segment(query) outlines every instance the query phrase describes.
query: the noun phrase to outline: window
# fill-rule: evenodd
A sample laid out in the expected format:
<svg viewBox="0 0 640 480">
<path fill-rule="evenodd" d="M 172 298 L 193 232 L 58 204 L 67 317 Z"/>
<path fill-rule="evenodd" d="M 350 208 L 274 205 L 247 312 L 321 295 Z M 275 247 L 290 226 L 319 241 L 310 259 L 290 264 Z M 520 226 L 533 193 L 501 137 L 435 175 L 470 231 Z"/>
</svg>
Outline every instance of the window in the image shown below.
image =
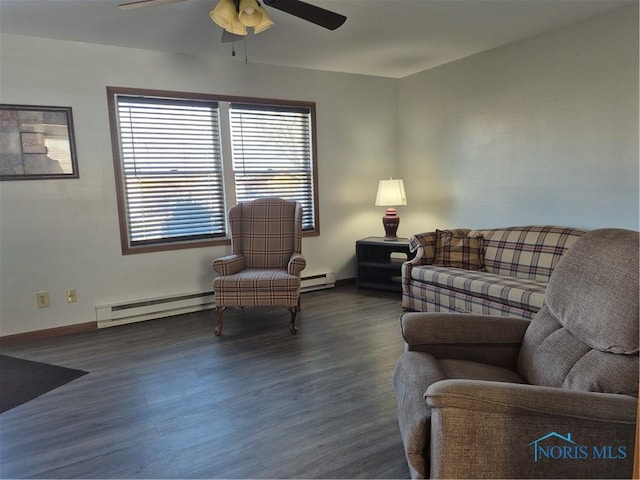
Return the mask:
<svg viewBox="0 0 640 480">
<path fill-rule="evenodd" d="M 231 134 L 233 157 L 233 167 L 237 201 L 245 201 L 264 196 L 276 196 L 298 201 L 303 206 L 303 230 L 313 230 L 315 224 L 313 202 L 313 169 L 310 127 L 311 113 L 310 108 L 282 107 L 232 103 L 230 107 Z"/>
<path fill-rule="evenodd" d="M 277 196 L 301 202 L 304 211 L 303 230 L 306 234 L 318 234 L 315 139 L 315 104 L 306 102 L 294 102 L 107 87 L 118 200 L 122 249 L 125 254 L 228 243 L 226 227 L 226 205 L 265 196 Z M 225 175 L 233 184 L 233 188 L 225 188 Z M 230 158 L 225 158 L 224 152 L 230 152 Z"/>
</svg>

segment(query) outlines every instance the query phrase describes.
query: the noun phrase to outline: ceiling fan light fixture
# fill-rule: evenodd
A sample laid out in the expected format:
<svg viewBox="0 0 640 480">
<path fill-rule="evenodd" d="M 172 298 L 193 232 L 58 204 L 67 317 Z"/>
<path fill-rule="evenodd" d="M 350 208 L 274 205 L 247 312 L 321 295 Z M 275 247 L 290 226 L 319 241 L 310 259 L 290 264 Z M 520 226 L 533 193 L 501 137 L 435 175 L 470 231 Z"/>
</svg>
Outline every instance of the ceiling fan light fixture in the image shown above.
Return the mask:
<svg viewBox="0 0 640 480">
<path fill-rule="evenodd" d="M 231 27 L 233 20 L 237 15 L 236 7 L 232 0 L 220 0 L 217 4 L 210 12 L 210 16 L 213 22 L 215 23 L 225 30 Z"/>
<path fill-rule="evenodd" d="M 263 15 L 261 9 L 258 4 L 256 0 L 240 0 L 239 5 L 239 18 L 242 23 L 248 27 L 254 27 L 259 24 L 262 20 Z"/>
<path fill-rule="evenodd" d="M 229 27 L 224 29 L 228 32 L 236 35 L 240 35 L 244 36 L 247 35 L 247 28 L 239 19 L 237 12 L 234 18 L 233 18 Z"/>
<path fill-rule="evenodd" d="M 274 22 L 270 18 L 265 10 L 260 6 L 258 6 L 257 9 L 262 15 L 260 23 L 254 26 L 254 34 L 260 33 L 274 25 Z"/>
</svg>

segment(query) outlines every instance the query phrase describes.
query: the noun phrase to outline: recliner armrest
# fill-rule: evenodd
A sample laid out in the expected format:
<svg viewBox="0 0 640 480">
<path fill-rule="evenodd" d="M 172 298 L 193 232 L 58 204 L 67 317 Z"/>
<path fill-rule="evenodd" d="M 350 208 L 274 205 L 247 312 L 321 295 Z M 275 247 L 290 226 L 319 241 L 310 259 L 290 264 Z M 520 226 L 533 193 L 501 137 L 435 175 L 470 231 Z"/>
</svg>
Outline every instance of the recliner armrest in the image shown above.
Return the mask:
<svg viewBox="0 0 640 480">
<path fill-rule="evenodd" d="M 581 391 L 568 389 L 536 385 L 461 379 L 448 379 L 434 383 L 426 390 L 425 397 L 428 405 L 433 408 L 449 408 L 475 410 L 488 413 L 572 417 L 582 421 L 614 422 L 622 424 L 635 425 L 638 399 L 628 395 Z"/>
<path fill-rule="evenodd" d="M 306 259 L 302 254 L 298 253 L 294 253 L 289 260 L 287 270 L 290 275 L 300 276 L 301 272 L 306 266 Z"/>
<path fill-rule="evenodd" d="M 623 395 L 588 392 L 541 386 L 470 380 L 444 380 L 430 385 L 425 395 L 426 401 L 431 410 L 431 478 L 630 478 L 632 471 L 637 398 Z"/>
<path fill-rule="evenodd" d="M 485 315 L 446 313 L 408 312 L 401 315 L 401 329 L 404 340 L 410 347 L 417 347 L 421 345 L 448 344 L 515 344 L 520 344 L 530 321 L 526 319 Z"/>
<path fill-rule="evenodd" d="M 401 315 L 401 331 L 406 344 L 406 350 L 427 352 L 438 358 L 447 358 L 483 362 L 515 370 L 522 340 L 530 321 L 525 319 L 483 315 L 446 313 L 409 312 Z"/>
<path fill-rule="evenodd" d="M 222 276 L 234 274 L 239 272 L 245 268 L 244 256 L 241 254 L 231 254 L 226 256 L 215 259 L 212 263 L 212 267 L 218 274 Z"/>
</svg>

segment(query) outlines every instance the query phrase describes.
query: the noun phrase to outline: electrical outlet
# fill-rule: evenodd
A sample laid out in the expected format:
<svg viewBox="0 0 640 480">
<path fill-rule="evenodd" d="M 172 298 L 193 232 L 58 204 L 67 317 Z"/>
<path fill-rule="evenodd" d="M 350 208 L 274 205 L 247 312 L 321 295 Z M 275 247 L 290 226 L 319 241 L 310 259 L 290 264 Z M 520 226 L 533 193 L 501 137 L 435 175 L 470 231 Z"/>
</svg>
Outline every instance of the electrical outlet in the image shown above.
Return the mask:
<svg viewBox="0 0 640 480">
<path fill-rule="evenodd" d="M 67 303 L 73 303 L 77 302 L 77 294 L 75 289 L 70 289 L 66 291 L 66 295 Z"/>
<path fill-rule="evenodd" d="M 37 307 L 40 308 L 45 308 L 50 307 L 50 296 L 48 291 L 43 291 L 41 292 L 36 292 L 35 297 L 36 295 L 36 299 Z"/>
</svg>

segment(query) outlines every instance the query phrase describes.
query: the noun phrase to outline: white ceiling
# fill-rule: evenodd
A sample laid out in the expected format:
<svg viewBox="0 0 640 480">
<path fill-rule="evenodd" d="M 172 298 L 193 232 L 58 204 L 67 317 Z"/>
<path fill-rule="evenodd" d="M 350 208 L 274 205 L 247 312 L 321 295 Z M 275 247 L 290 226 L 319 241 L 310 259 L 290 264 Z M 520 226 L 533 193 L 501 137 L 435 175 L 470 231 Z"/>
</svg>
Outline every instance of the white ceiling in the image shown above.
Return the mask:
<svg viewBox="0 0 640 480">
<path fill-rule="evenodd" d="M 245 39 L 249 63 L 260 63 L 399 78 L 491 48 L 585 19 L 612 9 L 639 2 L 636 0 L 306 0 L 310 3 L 348 16 L 345 24 L 335 31 L 330 31 L 269 7 L 265 7 L 276 25 L 257 36 L 250 34 Z M 230 57 L 232 45 L 220 43 L 222 30 L 210 20 L 208 13 L 218 0 L 187 0 L 176 3 L 124 11 L 116 7 L 125 0 L 0 0 L 0 32 L 152 50 Z M 244 44 L 236 43 L 237 61 L 244 61 Z"/>
</svg>

